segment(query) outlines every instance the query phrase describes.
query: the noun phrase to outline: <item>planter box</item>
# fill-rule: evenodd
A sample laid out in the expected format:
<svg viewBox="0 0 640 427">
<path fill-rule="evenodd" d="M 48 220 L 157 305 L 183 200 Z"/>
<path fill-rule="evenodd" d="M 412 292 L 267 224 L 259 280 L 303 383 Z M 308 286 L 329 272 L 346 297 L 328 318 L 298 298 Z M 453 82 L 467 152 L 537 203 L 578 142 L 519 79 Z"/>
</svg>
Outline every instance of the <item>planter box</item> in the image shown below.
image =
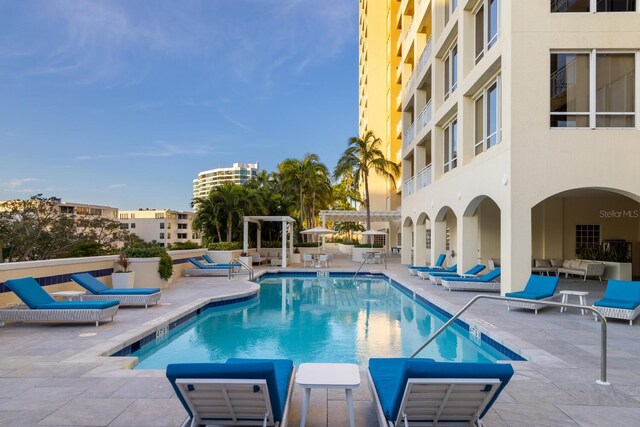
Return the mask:
<svg viewBox="0 0 640 427">
<path fill-rule="evenodd" d="M 338 244 L 338 248 L 341 253 L 350 254 L 352 253 L 354 246 L 355 245 L 349 245 L 341 244 L 342 243 Z"/>
<path fill-rule="evenodd" d="M 160 277 L 158 271 L 160 259 L 159 257 L 154 257 L 152 258 L 132 258 L 132 263 L 130 267 L 131 270 L 136 273 L 136 279 L 134 287 L 148 288 L 149 287 L 165 288 L 168 282 Z"/>
<path fill-rule="evenodd" d="M 246 257 L 239 257 L 240 261 L 244 263 L 248 266 L 251 267 L 252 265 L 252 257 L 248 256 Z"/>
<path fill-rule="evenodd" d="M 129 272 L 127 273 L 112 273 L 111 277 L 112 279 L 112 287 L 115 289 L 133 288 L 135 281 L 135 272 Z"/>
<path fill-rule="evenodd" d="M 294 253 L 292 254 L 291 255 L 291 263 L 294 264 L 300 264 L 302 261 L 301 253 Z"/>
<path fill-rule="evenodd" d="M 215 263 L 224 263 L 222 264 L 228 263 L 235 258 L 239 258 L 243 250 L 232 250 L 228 251 L 207 251 L 207 253 Z"/>
<path fill-rule="evenodd" d="M 628 281 L 632 280 L 632 263 L 603 262 L 606 266 L 604 273 L 603 279 L 626 280 Z"/>
</svg>

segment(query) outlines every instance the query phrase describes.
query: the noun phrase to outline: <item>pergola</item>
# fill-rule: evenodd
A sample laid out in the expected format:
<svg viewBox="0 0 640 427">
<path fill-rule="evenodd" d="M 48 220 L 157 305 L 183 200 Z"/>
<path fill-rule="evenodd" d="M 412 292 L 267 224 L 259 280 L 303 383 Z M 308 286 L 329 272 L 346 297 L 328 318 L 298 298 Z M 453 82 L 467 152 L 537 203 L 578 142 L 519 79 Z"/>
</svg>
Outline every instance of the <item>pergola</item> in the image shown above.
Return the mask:
<svg viewBox="0 0 640 427">
<path fill-rule="evenodd" d="M 257 224 L 257 235 L 256 244 L 258 252 L 261 248 L 261 238 L 262 222 L 282 222 L 282 266 L 283 268 L 287 266 L 287 224 L 291 224 L 291 231 L 293 226 L 296 221 L 292 218 L 288 216 L 245 216 L 243 219 L 243 252 L 248 253 L 249 245 L 248 227 L 250 222 Z M 293 239 L 291 235 L 289 239 L 289 248 L 292 254 L 293 250 Z"/>
</svg>

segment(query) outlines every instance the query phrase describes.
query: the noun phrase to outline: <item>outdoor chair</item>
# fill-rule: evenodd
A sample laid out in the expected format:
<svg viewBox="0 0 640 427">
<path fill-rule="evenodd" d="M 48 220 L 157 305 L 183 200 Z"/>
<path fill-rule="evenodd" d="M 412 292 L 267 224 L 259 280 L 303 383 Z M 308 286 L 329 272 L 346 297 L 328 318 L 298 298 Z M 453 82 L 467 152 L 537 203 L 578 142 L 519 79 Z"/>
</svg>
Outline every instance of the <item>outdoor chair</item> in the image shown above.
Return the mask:
<svg viewBox="0 0 640 427">
<path fill-rule="evenodd" d="M 441 278 L 441 283 L 444 288 L 450 291 L 473 291 L 496 292 L 500 292 L 500 282 L 496 280 L 501 276 L 501 268 L 496 268 L 485 275 L 480 277 L 445 277 Z"/>
<path fill-rule="evenodd" d="M 307 266 L 312 267 L 314 266 L 314 259 L 312 255 L 313 254 L 305 254 L 307 253 L 303 254 L 303 267 L 306 268 Z"/>
<path fill-rule="evenodd" d="M 389 358 L 371 358 L 368 367 L 369 382 L 375 405 L 380 427 L 413 426 L 483 426 L 481 419 L 489 410 L 515 372 L 510 364 L 478 363 L 436 362 L 431 359 Z"/>
<path fill-rule="evenodd" d="M 295 372 L 292 361 L 285 359 L 229 359 L 224 363 L 187 363 L 169 364 L 165 372 L 188 416 L 182 426 L 212 425 L 221 426 L 253 425 L 272 426 L 286 426 L 289 410 Z"/>
<path fill-rule="evenodd" d="M 410 275 L 414 276 L 417 275 L 417 271 L 425 271 L 425 269 L 430 269 L 435 270 L 442 269 L 443 267 L 444 262 L 446 258 L 446 254 L 442 253 L 444 254 L 440 254 L 435 263 L 433 266 L 423 266 L 409 265 L 408 267 L 410 274 Z"/>
<path fill-rule="evenodd" d="M 432 272 L 428 273 L 428 278 L 437 285 L 440 285 L 443 278 L 475 278 L 482 271 L 486 268 L 483 264 L 478 264 L 473 267 L 462 274 L 460 274 L 453 272 Z"/>
<path fill-rule="evenodd" d="M 26 278 L 6 280 L 5 285 L 21 299 L 26 305 L 16 305 L 15 307 L 0 309 L 0 321 L 13 321 L 58 322 L 72 322 L 76 323 L 95 322 L 98 327 L 100 322 L 108 318 L 112 320 L 117 313 L 120 303 L 115 299 L 103 301 L 67 301 L 63 302 L 57 301 L 43 289 L 37 281 L 31 277 Z"/>
<path fill-rule="evenodd" d="M 417 276 L 424 280 L 429 279 L 430 274 L 436 272 L 441 272 L 452 273 L 450 274 L 456 273 L 457 269 L 457 264 L 454 264 L 446 269 L 436 268 L 437 269 L 426 268 L 422 268 L 418 270 L 417 271 Z"/>
<path fill-rule="evenodd" d="M 505 296 L 510 297 L 542 301 L 552 299 L 555 294 L 559 280 L 559 276 L 549 276 L 531 275 L 523 291 L 506 293 Z M 535 303 L 524 301 L 506 301 L 508 309 L 513 308 L 521 308 L 534 310 L 536 315 L 540 308 L 545 307 L 545 303 Z"/>
<path fill-rule="evenodd" d="M 121 306 L 143 306 L 146 308 L 151 304 L 157 304 L 161 297 L 161 290 L 158 288 L 140 288 L 114 289 L 110 288 L 88 273 L 71 274 L 71 279 L 89 292 L 89 293 L 83 296 L 83 301 L 91 301 L 118 300 Z"/>
<path fill-rule="evenodd" d="M 631 326 L 634 320 L 640 313 L 640 281 L 609 280 L 607 286 L 604 297 L 594 302 L 593 307 L 605 317 L 627 320 Z"/>
</svg>

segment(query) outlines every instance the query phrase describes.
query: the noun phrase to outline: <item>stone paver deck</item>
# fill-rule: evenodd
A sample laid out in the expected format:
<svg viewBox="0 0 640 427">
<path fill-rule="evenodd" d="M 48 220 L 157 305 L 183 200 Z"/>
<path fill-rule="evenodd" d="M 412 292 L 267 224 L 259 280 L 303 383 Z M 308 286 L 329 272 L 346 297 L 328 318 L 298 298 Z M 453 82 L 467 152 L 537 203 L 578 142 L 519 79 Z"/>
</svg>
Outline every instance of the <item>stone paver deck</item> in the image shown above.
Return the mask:
<svg viewBox="0 0 640 427">
<path fill-rule="evenodd" d="M 240 280 L 229 281 L 225 278 L 180 278 L 164 291 L 160 306 L 147 309 L 122 308 L 114 321 L 97 327 L 89 325 L 61 325 L 9 324 L 0 330 L 0 426 L 178 426 L 187 416 L 161 370 L 133 370 L 134 358 L 105 358 L 104 353 L 125 342 L 132 342 L 150 329 L 209 299 L 254 292 L 256 285 Z M 530 311 L 507 311 L 502 301 L 483 301 L 471 309 L 463 318 L 525 356 L 529 361 L 513 363 L 516 374 L 483 422 L 489 426 L 640 426 L 640 326 L 616 321 L 609 321 L 609 386 L 596 385 L 600 367 L 599 324 L 575 310 L 560 314 L 559 309 L 544 309 L 536 316 Z M 386 271 L 391 277 L 450 312 L 455 312 L 472 297 L 473 293 L 449 292 L 409 275 L 407 269 L 392 258 Z M 347 426 L 347 412 L 344 391 L 312 390 L 307 426 Z M 377 422 L 364 371 L 362 386 L 354 392 L 357 426 L 375 426 Z M 562 280 L 560 288 L 589 290 L 588 304 L 603 294 L 605 283 Z M 296 387 L 289 418 L 290 426 L 298 426 L 303 392 Z M 357 265 L 337 256 L 334 269 L 356 270 Z M 366 266 L 372 270 L 380 270 L 381 266 Z"/>
</svg>

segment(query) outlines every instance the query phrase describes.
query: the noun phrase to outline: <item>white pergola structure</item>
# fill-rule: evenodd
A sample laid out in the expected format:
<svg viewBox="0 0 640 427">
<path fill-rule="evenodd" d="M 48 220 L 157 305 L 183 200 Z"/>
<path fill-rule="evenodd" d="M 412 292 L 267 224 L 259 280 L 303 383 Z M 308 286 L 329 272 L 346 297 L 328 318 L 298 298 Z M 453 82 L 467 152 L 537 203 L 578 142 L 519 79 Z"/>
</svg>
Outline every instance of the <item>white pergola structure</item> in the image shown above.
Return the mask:
<svg viewBox="0 0 640 427">
<path fill-rule="evenodd" d="M 292 218 L 288 216 L 243 216 L 243 251 L 248 254 L 249 244 L 248 227 L 250 222 L 257 224 L 257 235 L 256 244 L 258 252 L 261 248 L 261 238 L 262 222 L 282 222 L 282 266 L 283 268 L 287 266 L 287 225 L 290 224 L 291 231 L 293 231 L 293 225 L 296 221 Z M 293 251 L 293 242 L 292 233 L 290 233 L 289 243 L 289 247 L 291 254 Z"/>
<path fill-rule="evenodd" d="M 319 212 L 322 223 L 322 227 L 326 227 L 326 220 L 334 221 L 355 222 L 366 223 L 367 217 L 366 211 L 348 210 L 322 210 Z M 393 221 L 399 223 L 401 219 L 401 212 L 399 211 L 371 211 L 370 214 L 372 223 L 379 222 L 387 222 L 390 226 Z M 322 242 L 324 246 L 326 236 L 322 236 Z M 389 241 L 387 238 L 387 245 L 389 245 Z"/>
</svg>

